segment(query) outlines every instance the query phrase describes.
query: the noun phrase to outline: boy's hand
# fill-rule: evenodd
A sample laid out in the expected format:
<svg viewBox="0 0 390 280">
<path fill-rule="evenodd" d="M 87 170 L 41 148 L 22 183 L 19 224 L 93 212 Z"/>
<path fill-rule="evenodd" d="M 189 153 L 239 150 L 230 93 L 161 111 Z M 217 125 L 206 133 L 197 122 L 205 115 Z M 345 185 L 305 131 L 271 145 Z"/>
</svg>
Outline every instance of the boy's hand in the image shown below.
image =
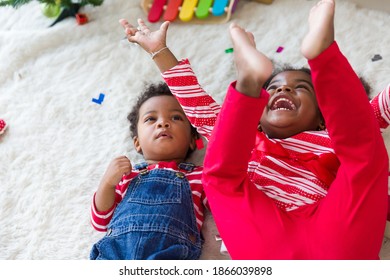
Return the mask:
<svg viewBox="0 0 390 280">
<path fill-rule="evenodd" d="M 111 161 L 101 181 L 103 185 L 114 187 L 119 183 L 122 178 L 124 174 L 127 174 L 131 172 L 132 166 L 130 160 L 125 156 L 120 156 Z"/>
<path fill-rule="evenodd" d="M 143 49 L 149 53 L 153 53 L 166 47 L 166 41 L 167 31 L 169 26 L 169 22 L 167 21 L 162 24 L 159 29 L 155 31 L 151 31 L 142 19 L 138 19 L 138 28 L 132 25 L 125 19 L 120 19 L 119 21 L 122 26 L 123 27 L 128 40 L 130 42 L 139 44 Z"/>
</svg>

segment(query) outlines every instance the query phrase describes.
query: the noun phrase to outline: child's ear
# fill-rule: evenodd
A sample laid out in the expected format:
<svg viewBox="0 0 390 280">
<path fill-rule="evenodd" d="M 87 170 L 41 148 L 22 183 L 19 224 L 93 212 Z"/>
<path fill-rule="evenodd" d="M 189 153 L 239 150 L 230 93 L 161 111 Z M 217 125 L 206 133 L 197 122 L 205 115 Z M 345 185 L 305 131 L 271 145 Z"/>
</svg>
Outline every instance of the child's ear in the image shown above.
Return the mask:
<svg viewBox="0 0 390 280">
<path fill-rule="evenodd" d="M 190 145 L 190 147 L 191 151 L 195 151 L 197 147 L 196 143 L 197 139 L 197 136 L 193 134 L 192 135 Z"/>
<path fill-rule="evenodd" d="M 318 126 L 317 130 L 320 131 L 327 129 L 326 128 L 325 122 L 323 121 L 321 121 Z"/>
<path fill-rule="evenodd" d="M 142 150 L 141 146 L 139 142 L 139 140 L 137 136 L 134 136 L 133 139 L 134 146 L 137 152 L 141 154 L 142 154 Z"/>
</svg>

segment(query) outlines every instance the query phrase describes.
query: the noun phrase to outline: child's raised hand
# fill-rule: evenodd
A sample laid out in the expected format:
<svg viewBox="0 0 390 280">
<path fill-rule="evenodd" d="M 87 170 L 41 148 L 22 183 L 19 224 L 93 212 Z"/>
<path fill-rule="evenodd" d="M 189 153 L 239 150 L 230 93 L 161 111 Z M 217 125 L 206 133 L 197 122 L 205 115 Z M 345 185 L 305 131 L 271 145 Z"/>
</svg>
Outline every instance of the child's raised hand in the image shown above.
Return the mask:
<svg viewBox="0 0 390 280">
<path fill-rule="evenodd" d="M 139 44 L 143 49 L 149 53 L 153 53 L 166 47 L 166 38 L 169 22 L 167 21 L 162 24 L 159 29 L 155 31 L 151 31 L 142 19 L 138 19 L 138 27 L 131 25 L 128 21 L 124 19 L 120 19 L 119 21 L 122 26 L 123 27 L 128 40 L 130 42 Z"/>
<path fill-rule="evenodd" d="M 311 10 L 309 16 L 309 31 L 304 38 L 301 47 L 301 51 L 304 56 L 308 59 L 312 59 L 316 57 L 333 43 L 334 39 L 334 24 L 335 4 L 335 0 L 320 0 Z"/>
<path fill-rule="evenodd" d="M 119 183 L 123 176 L 123 175 L 131 172 L 132 166 L 130 160 L 125 156 L 120 156 L 111 161 L 101 181 L 103 185 L 114 187 Z"/>
<path fill-rule="evenodd" d="M 265 81 L 271 76 L 273 69 L 273 65 L 270 59 L 262 53 L 257 50 L 253 34 L 247 31 L 234 22 L 230 26 L 230 35 L 234 50 L 234 59 L 237 71 L 237 78 L 236 89 L 247 96 L 258 97 L 261 91 L 261 89 Z"/>
</svg>

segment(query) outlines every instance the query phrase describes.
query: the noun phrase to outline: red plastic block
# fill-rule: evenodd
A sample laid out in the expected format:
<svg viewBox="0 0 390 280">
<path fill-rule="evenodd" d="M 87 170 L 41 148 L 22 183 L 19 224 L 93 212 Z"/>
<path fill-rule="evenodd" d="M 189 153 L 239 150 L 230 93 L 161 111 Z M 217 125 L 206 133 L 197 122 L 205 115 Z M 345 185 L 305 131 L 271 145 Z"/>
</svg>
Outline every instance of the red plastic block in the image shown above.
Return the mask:
<svg viewBox="0 0 390 280">
<path fill-rule="evenodd" d="M 166 4 L 167 0 L 154 0 L 151 7 L 149 11 L 148 17 L 148 21 L 151 22 L 157 22 L 160 18 L 164 10 L 164 5 Z"/>
<path fill-rule="evenodd" d="M 76 20 L 79 25 L 82 25 L 87 23 L 88 21 L 88 16 L 87 18 L 86 14 L 77 13 L 76 16 Z"/>
</svg>

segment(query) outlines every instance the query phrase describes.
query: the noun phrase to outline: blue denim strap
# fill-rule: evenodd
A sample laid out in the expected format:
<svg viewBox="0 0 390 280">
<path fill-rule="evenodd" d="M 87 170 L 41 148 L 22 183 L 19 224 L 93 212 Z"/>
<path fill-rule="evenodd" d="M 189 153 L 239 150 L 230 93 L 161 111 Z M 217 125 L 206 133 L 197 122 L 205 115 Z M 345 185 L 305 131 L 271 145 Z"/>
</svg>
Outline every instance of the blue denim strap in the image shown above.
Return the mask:
<svg viewBox="0 0 390 280">
<path fill-rule="evenodd" d="M 192 163 L 181 162 L 178 166 L 180 169 L 185 170 L 189 172 L 191 172 L 195 167 L 196 166 Z M 148 164 L 147 162 L 142 162 L 135 164 L 133 168 L 137 170 L 142 170 L 147 168 Z"/>
<path fill-rule="evenodd" d="M 179 168 L 187 171 L 190 172 L 195 168 L 195 165 L 193 163 L 189 163 L 183 162 L 184 163 L 180 163 L 178 166 Z"/>
<path fill-rule="evenodd" d="M 147 162 L 142 162 L 135 164 L 133 168 L 137 170 L 142 170 L 147 168 L 148 164 Z"/>
</svg>

